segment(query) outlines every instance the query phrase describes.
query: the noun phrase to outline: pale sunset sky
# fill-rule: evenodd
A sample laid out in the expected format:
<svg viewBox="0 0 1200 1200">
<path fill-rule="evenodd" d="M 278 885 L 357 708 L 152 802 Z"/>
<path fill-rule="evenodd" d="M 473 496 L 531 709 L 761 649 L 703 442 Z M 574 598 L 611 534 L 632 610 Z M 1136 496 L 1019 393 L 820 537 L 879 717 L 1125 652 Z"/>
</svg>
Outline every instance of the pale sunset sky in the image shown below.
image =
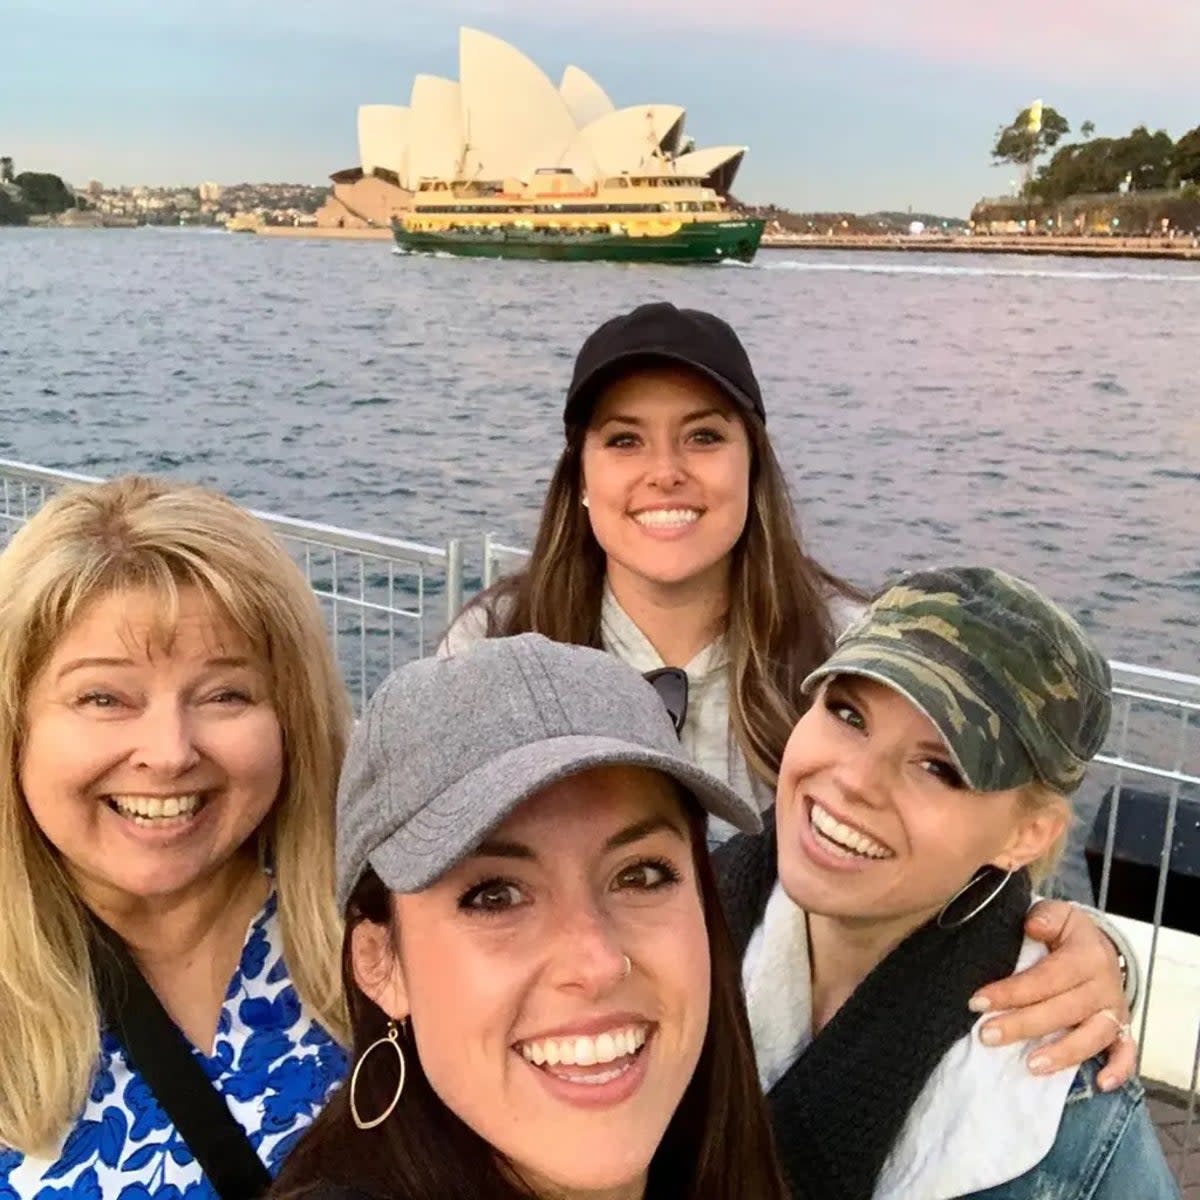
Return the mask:
<svg viewBox="0 0 1200 1200">
<path fill-rule="evenodd" d="M 618 105 L 667 101 L 687 108 L 687 131 L 699 144 L 744 143 L 750 147 L 735 191 L 745 199 L 809 210 L 915 209 L 965 217 L 976 197 L 1008 191 L 1012 170 L 988 165 L 994 131 L 1035 97 L 1058 108 L 1076 128 L 1090 118 L 1100 134 L 1120 135 L 1141 122 L 1177 137 L 1200 121 L 1200 0 L 853 0 L 816 4 L 795 0 L 446 0 L 0 0 L 0 149 L 21 169 L 59 172 L 73 182 L 178 184 L 284 181 L 324 182 L 331 171 L 358 163 L 354 114 L 359 103 L 406 103 L 413 74 L 457 75 L 457 26 L 469 24 L 515 43 L 556 81 L 572 61 L 597 78 Z"/>
</svg>

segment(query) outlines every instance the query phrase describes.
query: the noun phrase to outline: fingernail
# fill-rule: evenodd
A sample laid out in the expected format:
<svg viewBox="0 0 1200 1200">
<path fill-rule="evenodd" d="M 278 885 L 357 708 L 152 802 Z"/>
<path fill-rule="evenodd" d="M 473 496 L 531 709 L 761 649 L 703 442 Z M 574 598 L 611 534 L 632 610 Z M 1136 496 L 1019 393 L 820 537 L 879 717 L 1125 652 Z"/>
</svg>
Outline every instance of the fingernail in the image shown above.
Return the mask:
<svg viewBox="0 0 1200 1200">
<path fill-rule="evenodd" d="M 1041 929 L 1048 925 L 1048 919 L 1040 915 L 1034 915 L 1030 920 L 1030 924 Z"/>
<path fill-rule="evenodd" d="M 1110 1092 L 1115 1086 L 1115 1080 L 1105 1075 L 1100 1075 L 1097 1080 L 1097 1084 L 1100 1090 L 1104 1092 Z"/>
<path fill-rule="evenodd" d="M 998 1027 L 992 1026 L 988 1026 L 981 1031 L 981 1040 L 987 1045 L 997 1045 L 1001 1040 L 1002 1032 Z"/>
<path fill-rule="evenodd" d="M 969 1010 L 976 1013 L 983 1013 L 989 1011 L 992 1007 L 992 1002 L 987 996 L 973 996 L 969 1001 L 968 1006 Z"/>
<path fill-rule="evenodd" d="M 1028 1066 L 1032 1073 L 1039 1074 L 1048 1071 L 1050 1064 L 1049 1059 L 1043 1055 L 1035 1055 L 1029 1061 Z"/>
</svg>

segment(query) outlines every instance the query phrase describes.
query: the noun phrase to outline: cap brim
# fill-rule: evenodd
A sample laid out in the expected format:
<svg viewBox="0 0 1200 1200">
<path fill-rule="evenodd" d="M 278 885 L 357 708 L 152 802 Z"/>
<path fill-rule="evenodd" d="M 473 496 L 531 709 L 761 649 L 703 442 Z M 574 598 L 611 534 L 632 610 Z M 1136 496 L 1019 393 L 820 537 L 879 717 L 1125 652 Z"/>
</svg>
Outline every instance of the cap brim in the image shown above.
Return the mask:
<svg viewBox="0 0 1200 1200">
<path fill-rule="evenodd" d="M 589 414 L 594 405 L 596 389 L 610 377 L 641 364 L 666 363 L 685 367 L 711 380 L 733 402 L 745 412 L 753 414 L 761 420 L 762 414 L 752 399 L 742 390 L 721 374 L 683 354 L 666 350 L 640 349 L 616 355 L 594 369 L 573 387 L 568 396 L 564 413 L 564 423 L 569 426 L 581 423 Z"/>
<path fill-rule="evenodd" d="M 852 641 L 837 649 L 827 661 L 807 676 L 801 686 L 805 694 L 824 678 L 849 675 L 869 679 L 886 686 L 903 696 L 928 719 L 938 732 L 956 768 L 969 788 L 976 791 L 988 790 L 986 781 L 975 778 L 965 767 L 956 748 L 958 734 L 947 714 L 931 704 L 902 678 L 897 678 L 895 666 L 907 664 L 914 672 L 930 669 L 931 661 L 928 656 L 913 653 L 900 641 L 894 640 L 878 643 L 866 639 Z"/>
<path fill-rule="evenodd" d="M 519 747 L 479 767 L 448 788 L 368 855 L 368 861 L 388 890 L 404 893 L 422 891 L 477 847 L 492 830 L 531 795 L 560 780 L 592 768 L 622 765 L 659 770 L 687 789 L 706 811 L 751 834 L 762 830 L 762 820 L 756 808 L 733 791 L 693 765 L 669 755 L 615 739 L 571 734 Z"/>
</svg>

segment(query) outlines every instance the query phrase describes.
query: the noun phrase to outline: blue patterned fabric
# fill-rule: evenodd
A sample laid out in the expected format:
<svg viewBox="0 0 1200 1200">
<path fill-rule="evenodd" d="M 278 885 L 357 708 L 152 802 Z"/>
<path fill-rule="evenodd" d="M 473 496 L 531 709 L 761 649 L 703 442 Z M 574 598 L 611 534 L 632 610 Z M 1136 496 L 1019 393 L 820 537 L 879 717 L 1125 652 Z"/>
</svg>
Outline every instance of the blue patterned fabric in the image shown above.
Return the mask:
<svg viewBox="0 0 1200 1200">
<path fill-rule="evenodd" d="M 221 1010 L 212 1055 L 193 1050 L 272 1175 L 347 1072 L 346 1055 L 301 1004 L 282 958 L 282 941 L 274 893 L 252 924 Z M 87 1105 L 66 1136 L 56 1159 L 33 1159 L 0 1146 L 0 1200 L 215 1200 L 216 1193 L 144 1081 L 130 1069 L 116 1040 L 104 1034 L 100 1060 Z"/>
</svg>

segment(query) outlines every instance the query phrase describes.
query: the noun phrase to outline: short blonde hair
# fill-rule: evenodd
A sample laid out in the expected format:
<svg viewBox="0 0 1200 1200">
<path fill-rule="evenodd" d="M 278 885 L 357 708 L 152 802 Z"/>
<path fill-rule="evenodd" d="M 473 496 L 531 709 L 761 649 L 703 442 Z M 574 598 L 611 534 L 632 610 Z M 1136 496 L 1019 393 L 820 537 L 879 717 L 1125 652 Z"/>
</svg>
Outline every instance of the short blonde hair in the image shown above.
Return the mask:
<svg viewBox="0 0 1200 1200">
<path fill-rule="evenodd" d="M 114 592 L 149 589 L 168 622 L 178 610 L 180 588 L 195 587 L 240 632 L 267 664 L 285 750 L 282 792 L 256 836 L 273 852 L 284 953 L 297 991 L 333 1036 L 345 1041 L 348 1031 L 339 981 L 341 925 L 334 903 L 334 813 L 336 784 L 349 727 L 349 708 L 315 597 L 294 562 L 264 524 L 216 492 L 129 475 L 106 483 L 72 487 L 49 500 L 0 555 L 0 903 L 0 1143 L 28 1153 L 51 1153 L 86 1101 L 99 1053 L 99 1026 L 85 910 L 56 852 L 34 823 L 20 788 L 19 769 L 29 689 L 61 637 L 91 601 Z"/>
</svg>

